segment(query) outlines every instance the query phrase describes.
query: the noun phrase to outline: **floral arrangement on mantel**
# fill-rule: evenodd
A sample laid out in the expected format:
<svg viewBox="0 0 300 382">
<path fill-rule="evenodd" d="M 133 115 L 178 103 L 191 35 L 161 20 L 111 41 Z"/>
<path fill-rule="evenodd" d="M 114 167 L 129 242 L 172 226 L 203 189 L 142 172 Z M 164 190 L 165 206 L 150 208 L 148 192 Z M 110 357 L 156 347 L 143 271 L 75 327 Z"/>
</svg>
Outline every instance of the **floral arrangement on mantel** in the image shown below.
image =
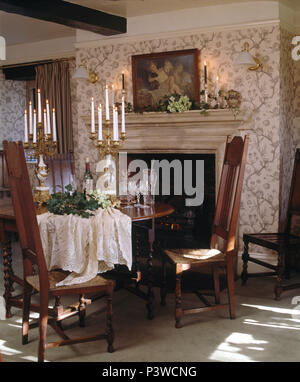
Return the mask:
<svg viewBox="0 0 300 382">
<path fill-rule="evenodd" d="M 241 101 L 241 97 L 240 93 L 232 89 L 227 92 L 226 93 L 220 89 L 216 98 L 210 94 L 207 95 L 208 102 L 202 101 L 195 101 L 190 99 L 185 95 L 180 95 L 175 93 L 170 96 L 165 96 L 154 106 L 150 105 L 139 108 L 134 108 L 130 102 L 125 102 L 125 112 L 127 113 L 162 112 L 172 113 L 177 112 L 182 112 L 190 110 L 200 110 L 201 113 L 204 114 L 209 110 L 226 109 L 230 109 L 235 116 L 239 113 L 239 109 Z M 203 89 L 199 95 L 204 96 L 205 92 Z M 118 106 L 122 105 L 117 103 L 116 105 Z"/>
<path fill-rule="evenodd" d="M 115 196 L 111 195 L 107 195 L 102 193 L 97 190 L 93 191 L 86 196 L 85 194 L 77 191 L 72 191 L 72 185 L 68 185 L 65 187 L 66 191 L 64 192 L 59 192 L 52 194 L 50 199 L 46 203 L 47 210 L 52 213 L 58 215 L 77 215 L 83 218 L 88 218 L 94 215 L 93 211 L 100 209 L 98 208 L 105 209 L 109 207 L 116 208 L 120 208 L 120 202 Z"/>
</svg>

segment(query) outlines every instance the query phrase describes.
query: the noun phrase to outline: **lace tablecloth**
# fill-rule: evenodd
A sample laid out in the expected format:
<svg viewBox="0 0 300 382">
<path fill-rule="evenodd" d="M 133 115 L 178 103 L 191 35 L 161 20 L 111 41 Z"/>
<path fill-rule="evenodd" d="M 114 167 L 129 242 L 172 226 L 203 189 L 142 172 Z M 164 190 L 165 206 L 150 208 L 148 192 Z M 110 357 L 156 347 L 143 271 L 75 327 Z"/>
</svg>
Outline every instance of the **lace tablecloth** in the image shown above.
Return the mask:
<svg viewBox="0 0 300 382">
<path fill-rule="evenodd" d="M 87 219 L 74 215 L 55 215 L 48 212 L 37 216 L 45 256 L 48 270 L 51 270 L 59 268 L 71 272 L 64 280 L 57 284 L 57 286 L 77 284 L 85 282 L 95 277 L 98 273 L 102 273 L 107 271 L 113 269 L 115 264 L 125 264 L 131 271 L 132 261 L 131 218 L 115 208 L 98 209 L 93 216 Z"/>
</svg>

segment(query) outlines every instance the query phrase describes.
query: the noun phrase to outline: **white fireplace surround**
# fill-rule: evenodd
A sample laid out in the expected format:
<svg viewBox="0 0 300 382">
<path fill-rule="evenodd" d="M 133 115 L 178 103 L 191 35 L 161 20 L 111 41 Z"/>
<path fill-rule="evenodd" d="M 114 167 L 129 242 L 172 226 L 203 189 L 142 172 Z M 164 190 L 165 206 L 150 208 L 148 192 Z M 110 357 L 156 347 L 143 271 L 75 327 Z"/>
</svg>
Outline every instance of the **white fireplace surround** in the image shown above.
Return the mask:
<svg viewBox="0 0 300 382">
<path fill-rule="evenodd" d="M 126 139 L 121 151 L 131 153 L 186 153 L 215 154 L 216 172 L 216 184 L 218 184 L 223 161 L 226 136 L 243 135 L 245 130 L 249 130 L 249 124 L 245 125 L 245 115 L 241 112 L 235 117 L 232 111 L 228 109 L 220 109 L 218 110 L 208 110 L 204 115 L 198 110 L 176 113 L 149 112 L 141 113 L 130 113 L 126 114 Z M 90 129 L 90 117 L 83 117 L 87 127 Z"/>
</svg>

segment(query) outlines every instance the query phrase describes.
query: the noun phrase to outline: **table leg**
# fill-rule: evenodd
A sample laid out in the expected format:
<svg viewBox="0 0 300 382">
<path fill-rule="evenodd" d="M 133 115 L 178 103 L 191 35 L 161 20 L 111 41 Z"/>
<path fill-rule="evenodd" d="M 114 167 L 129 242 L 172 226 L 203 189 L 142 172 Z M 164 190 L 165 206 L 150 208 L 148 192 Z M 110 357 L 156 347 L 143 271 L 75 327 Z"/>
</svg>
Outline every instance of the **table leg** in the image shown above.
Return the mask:
<svg viewBox="0 0 300 382">
<path fill-rule="evenodd" d="M 12 296 L 11 292 L 12 288 L 12 279 L 11 281 L 12 270 L 11 265 L 12 261 L 12 257 L 11 240 L 4 236 L 4 240 L 0 240 L 2 241 L 3 255 L 3 261 L 4 281 L 4 285 L 5 291 L 3 296 L 5 300 L 6 310 L 6 318 L 8 318 L 12 317 L 10 300 Z"/>
<path fill-rule="evenodd" d="M 155 233 L 154 218 L 152 221 L 152 225 L 151 229 L 148 230 L 149 250 L 148 261 L 147 259 L 148 287 L 147 304 L 146 306 L 148 311 L 148 315 L 147 316 L 150 320 L 154 318 L 154 303 L 153 282 L 153 246 L 155 239 Z"/>
</svg>

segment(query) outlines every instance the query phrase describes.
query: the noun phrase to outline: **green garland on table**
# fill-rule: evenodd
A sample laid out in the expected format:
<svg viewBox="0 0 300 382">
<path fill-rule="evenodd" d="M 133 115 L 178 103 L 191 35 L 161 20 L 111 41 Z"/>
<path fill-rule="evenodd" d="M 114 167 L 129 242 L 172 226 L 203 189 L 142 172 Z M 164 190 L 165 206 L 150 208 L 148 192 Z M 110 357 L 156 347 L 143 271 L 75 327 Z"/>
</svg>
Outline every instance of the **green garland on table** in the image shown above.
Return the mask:
<svg viewBox="0 0 300 382">
<path fill-rule="evenodd" d="M 77 191 L 72 192 L 72 186 L 70 185 L 65 186 L 66 192 L 59 192 L 52 194 L 50 199 L 46 202 L 46 206 L 49 212 L 57 215 L 61 215 L 68 214 L 77 215 L 83 218 L 88 218 L 94 216 L 93 212 L 100 208 L 104 209 L 110 207 L 118 207 L 119 204 L 117 199 L 108 195 L 103 194 L 96 190 L 92 191 L 86 198 L 85 194 Z"/>
</svg>

